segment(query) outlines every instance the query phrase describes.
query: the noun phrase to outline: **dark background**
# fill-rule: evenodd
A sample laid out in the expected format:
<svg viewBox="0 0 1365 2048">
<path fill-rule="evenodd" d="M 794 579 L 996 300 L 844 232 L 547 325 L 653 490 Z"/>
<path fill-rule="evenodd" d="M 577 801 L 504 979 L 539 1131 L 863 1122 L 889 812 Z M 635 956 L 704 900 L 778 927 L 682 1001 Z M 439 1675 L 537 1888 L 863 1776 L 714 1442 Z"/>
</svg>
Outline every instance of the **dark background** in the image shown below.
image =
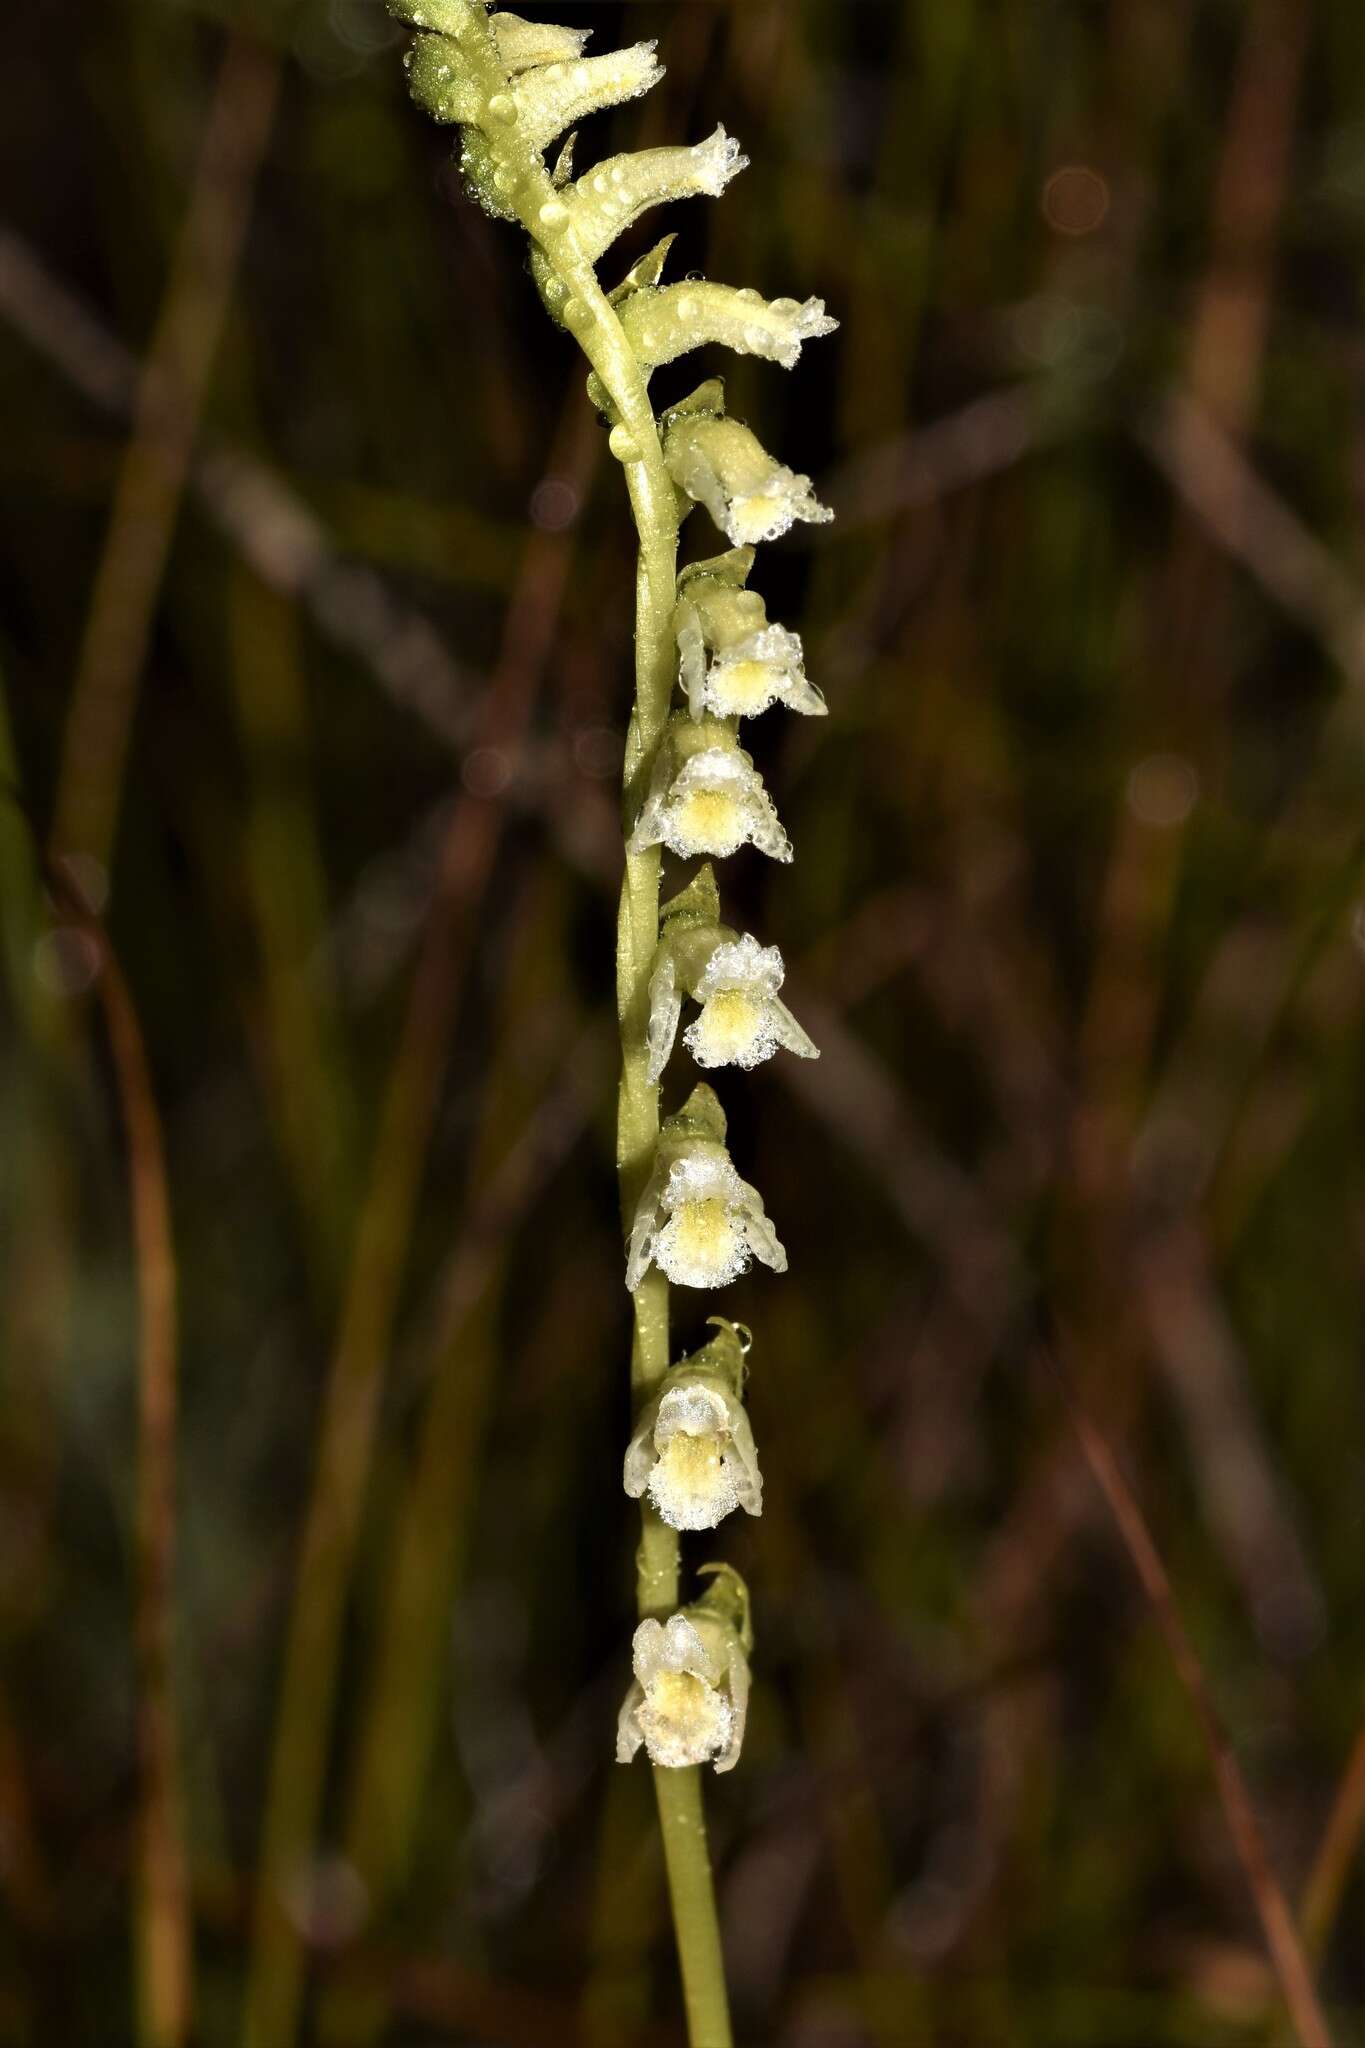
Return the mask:
<svg viewBox="0 0 1365 2048">
<path fill-rule="evenodd" d="M 1140 1499 L 1341 2044 L 1365 2042 L 1361 1323 L 1365 600 L 1361 575 L 1365 17 L 1354 0 L 701 1 L 570 8 L 597 43 L 657 34 L 666 83 L 583 133 L 579 158 L 728 125 L 754 161 L 726 196 L 645 220 L 603 266 L 608 281 L 666 227 L 681 231 L 672 269 L 827 301 L 843 325 L 793 372 L 707 355 L 660 373 L 662 400 L 723 369 L 732 405 L 839 513 L 765 552 L 754 581 L 804 638 L 829 721 L 764 720 L 751 740 L 798 850 L 793 868 L 729 864 L 730 914 L 787 953 L 790 998 L 825 1054 L 721 1079 L 739 1169 L 759 1185 L 792 1259 L 710 1303 L 750 1322 L 765 1515 L 716 1539 L 754 1591 L 757 1689 L 742 1769 L 707 1788 L 741 2038 L 799 2048 L 1239 2048 L 1288 2040 L 1258 1911 L 1196 1712 L 1096 1475 L 1101 1429 Z M 406 103 L 398 33 L 373 0 L 286 7 L 33 0 L 8 11 L 0 79 L 0 872 L 4 918 L 0 1534 L 0 2042 L 106 2048 L 135 2038 L 132 1935 L 194 1917 L 196 2042 L 238 2042 L 250 1984 L 258 2048 L 376 2043 L 666 2048 L 682 2039 L 647 1772 L 609 1760 L 628 1654 L 634 1512 L 621 1495 L 628 1329 L 611 1163 L 616 780 L 630 683 L 631 529 L 575 354 L 535 302 L 520 234 L 465 203 L 444 136 Z M 177 1287 L 173 1330 L 156 1206 L 159 1119 Z M 175 1535 L 173 1665 L 163 1683 L 161 1570 Z M 155 1489 L 177 1370 L 177 1500 Z M 105 924 L 107 943 L 36 855 L 43 845 Z M 160 1891 L 137 1882 L 140 1839 L 171 1855 Z"/>
</svg>

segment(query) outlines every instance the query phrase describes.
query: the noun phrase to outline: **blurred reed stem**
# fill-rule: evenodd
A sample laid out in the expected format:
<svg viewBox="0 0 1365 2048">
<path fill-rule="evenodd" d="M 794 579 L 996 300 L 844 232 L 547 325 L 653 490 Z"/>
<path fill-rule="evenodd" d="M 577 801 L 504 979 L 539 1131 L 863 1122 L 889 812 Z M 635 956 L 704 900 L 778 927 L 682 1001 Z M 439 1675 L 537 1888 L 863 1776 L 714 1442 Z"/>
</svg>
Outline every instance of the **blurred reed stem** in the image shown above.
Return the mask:
<svg viewBox="0 0 1365 2048">
<path fill-rule="evenodd" d="M 69 706 L 54 825 L 55 847 L 109 864 L 138 685 L 192 458 L 201 413 L 241 258 L 257 176 L 265 152 L 280 87 L 280 61 L 243 36 L 235 36 L 222 60 L 162 306 L 138 381 L 133 432 L 120 469 L 105 545 L 96 573 Z"/>
<path fill-rule="evenodd" d="M 306 1236 L 317 1304 L 331 1306 L 339 1287 L 355 1199 L 355 1108 L 330 965 L 325 956 L 327 929 L 326 885 L 315 810 L 305 781 L 309 739 L 296 610 L 245 569 L 234 564 L 230 584 L 230 661 L 248 779 L 244 866 L 259 937 L 266 1014 L 265 1049 L 268 1091 Z"/>
<path fill-rule="evenodd" d="M 126 1135 L 138 1304 L 138 1440 L 136 1506 L 136 1644 L 139 1781 L 135 1914 L 139 2041 L 147 2048 L 182 2048 L 189 2037 L 193 2002 L 190 1886 L 180 1752 L 180 1719 L 175 1676 L 175 1630 L 177 1363 L 177 1281 L 163 1139 L 140 1025 L 125 979 L 101 928 L 72 891 L 77 927 L 100 954 L 95 986 L 104 1015 Z"/>
<path fill-rule="evenodd" d="M 400 1042 L 385 1095 L 371 1175 L 360 1218 L 320 1427 L 319 1446 L 288 1637 L 265 1812 L 246 2010 L 246 2048 L 289 2048 L 299 2025 L 304 1970 L 301 1935 L 285 1904 L 290 1888 L 306 1877 L 318 1830 L 344 1616 L 371 1464 L 379 1403 L 421 1184 L 456 1012 L 507 813 L 503 797 L 459 795 L 447 830 Z M 507 763 L 517 761 L 558 618 L 568 557 L 563 536 L 535 533 L 529 540 L 496 671 L 479 709 L 470 744 Z M 567 474 L 581 477 L 583 436 L 575 408 L 568 413 L 558 453 Z"/>
<path fill-rule="evenodd" d="M 449 1643 L 447 1620 L 457 1593 L 469 1524 L 477 1506 L 483 1431 L 499 1360 L 497 1341 L 505 1246 L 517 1223 L 584 1126 L 592 1097 L 589 1082 L 598 1065 L 593 1040 L 551 1030 L 554 1046 L 569 1045 L 554 1086 L 518 1118 L 512 1109 L 517 1078 L 525 1079 L 527 1040 L 555 1022 L 554 1014 L 528 1000 L 527 971 L 543 964 L 544 929 L 539 919 L 528 921 L 519 973 L 513 977 L 498 1037 L 500 1055 L 486 1089 L 484 1126 L 474 1149 L 473 1193 L 442 1285 L 432 1352 L 431 1386 L 411 1476 L 402 1498 L 356 1745 L 344 1837 L 345 1858 L 365 1887 L 371 1920 L 381 1919 L 409 1875 L 432 1753 Z M 324 2002 L 319 2039 L 355 2048 L 376 2038 L 385 2020 L 389 2001 L 380 1992 L 362 1999 L 345 1982 Z"/>
</svg>

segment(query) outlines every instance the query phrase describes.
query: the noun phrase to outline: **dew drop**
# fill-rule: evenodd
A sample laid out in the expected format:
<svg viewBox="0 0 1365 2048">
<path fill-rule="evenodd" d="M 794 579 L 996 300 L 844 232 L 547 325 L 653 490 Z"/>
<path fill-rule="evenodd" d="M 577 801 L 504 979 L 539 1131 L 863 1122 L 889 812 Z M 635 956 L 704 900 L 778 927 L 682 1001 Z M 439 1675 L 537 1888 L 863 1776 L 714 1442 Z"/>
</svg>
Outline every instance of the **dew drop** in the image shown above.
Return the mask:
<svg viewBox="0 0 1365 2048">
<path fill-rule="evenodd" d="M 565 325 L 574 332 L 582 331 L 590 324 L 591 316 L 587 307 L 577 298 L 569 298 L 562 307 L 561 316 Z"/>
<path fill-rule="evenodd" d="M 618 424 L 611 430 L 608 443 L 609 451 L 615 459 L 624 464 L 641 461 L 641 450 L 638 443 L 625 424 Z"/>
<path fill-rule="evenodd" d="M 514 126 L 518 118 L 517 108 L 511 95 L 504 93 L 492 95 L 487 106 L 487 113 L 490 119 L 499 125 L 509 127 Z"/>
<path fill-rule="evenodd" d="M 548 229 L 557 229 L 565 225 L 569 219 L 569 208 L 561 201 L 556 199 L 547 202 L 540 207 L 538 217 L 542 225 Z"/>
</svg>

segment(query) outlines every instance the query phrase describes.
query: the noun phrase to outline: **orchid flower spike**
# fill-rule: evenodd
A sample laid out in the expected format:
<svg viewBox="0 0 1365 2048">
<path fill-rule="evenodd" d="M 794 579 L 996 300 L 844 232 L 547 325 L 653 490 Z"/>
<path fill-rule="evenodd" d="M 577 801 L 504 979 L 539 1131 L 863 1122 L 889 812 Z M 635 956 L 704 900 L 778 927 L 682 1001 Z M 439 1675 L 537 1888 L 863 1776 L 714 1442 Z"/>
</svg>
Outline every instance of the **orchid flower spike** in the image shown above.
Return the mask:
<svg viewBox="0 0 1365 2048">
<path fill-rule="evenodd" d="M 652 1764 L 666 1768 L 684 1768 L 712 1762 L 718 1774 L 733 1769 L 739 1758 L 745 1731 L 751 1681 L 749 1660 L 752 1649 L 748 1594 L 739 1575 L 726 1565 L 702 1568 L 715 1581 L 702 1598 L 663 1622 L 647 1618 L 635 1631 L 632 1648 L 634 1679 L 620 1711 L 616 1760 L 629 1763 L 643 1745 Z"/>
<path fill-rule="evenodd" d="M 781 863 L 793 859 L 791 844 L 750 755 L 740 746 L 733 722 L 707 718 L 695 720 L 686 712 L 672 717 L 659 742 L 644 800 L 626 846 L 632 855 L 662 844 L 678 855 L 727 857 L 748 843 Z"/>
<path fill-rule="evenodd" d="M 805 715 L 826 715 L 827 707 L 821 692 L 806 679 L 801 638 L 783 626 L 769 624 L 763 597 L 744 587 L 754 560 L 754 549 L 747 546 L 682 570 L 673 626 L 679 649 L 681 682 L 694 720 L 708 713 L 722 718 L 756 716 L 778 701 Z"/>
<path fill-rule="evenodd" d="M 735 548 L 781 537 L 797 522 L 824 524 L 835 515 L 815 498 L 810 478 L 793 472 L 774 458 L 745 424 L 724 416 L 724 388 L 721 379 L 712 380 L 666 415 L 663 448 L 666 465 L 683 499 L 704 505 Z"/>
<path fill-rule="evenodd" d="M 708 1085 L 696 1087 L 680 1112 L 664 1121 L 655 1150 L 654 1164 L 634 1216 L 628 1245 L 626 1285 L 634 1293 L 653 1263 L 675 1284 L 714 1289 L 736 1280 L 754 1257 L 777 1273 L 786 1271 L 787 1255 L 767 1217 L 759 1193 L 737 1174 L 725 1145 L 726 1120 L 719 1101 Z"/>
<path fill-rule="evenodd" d="M 684 999 L 689 996 L 700 1005 L 700 1013 L 684 1034 L 684 1042 L 698 1065 L 708 1069 L 727 1064 L 749 1069 L 768 1059 L 781 1046 L 803 1058 L 819 1058 L 819 1050 L 778 995 L 786 971 L 779 948 L 762 946 L 750 934 L 741 935 L 719 921 L 719 896 L 712 867 L 707 862 L 684 890 L 664 906 L 660 941 L 650 981 L 648 1080 L 658 1082 L 673 1050 Z"/>
<path fill-rule="evenodd" d="M 749 1338 L 746 1330 L 717 1316 L 707 1320 L 718 1333 L 705 1346 L 670 1369 L 657 1392 L 642 1411 L 625 1457 L 623 1486 L 628 1497 L 638 1498 L 647 1493 L 661 1519 L 677 1530 L 713 1529 L 738 1506 L 753 1517 L 762 1514 L 762 1483 L 751 1425 L 742 1398 Z"/>
</svg>

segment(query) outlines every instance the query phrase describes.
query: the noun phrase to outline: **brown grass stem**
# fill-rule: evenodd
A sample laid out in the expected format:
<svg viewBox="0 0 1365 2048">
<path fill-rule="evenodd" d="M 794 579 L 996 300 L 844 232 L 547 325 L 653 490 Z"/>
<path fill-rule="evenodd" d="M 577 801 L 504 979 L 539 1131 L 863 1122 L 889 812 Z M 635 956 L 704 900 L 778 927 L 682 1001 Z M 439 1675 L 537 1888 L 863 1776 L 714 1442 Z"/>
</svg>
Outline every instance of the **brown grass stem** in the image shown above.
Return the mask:
<svg viewBox="0 0 1365 2048">
<path fill-rule="evenodd" d="M 1284 2001 L 1301 2048 L 1331 2048 L 1331 2037 L 1296 1923 L 1270 1858 L 1251 1795 L 1145 1515 L 1107 1439 L 1089 1413 L 1065 1364 L 1050 1347 L 1040 1347 L 1040 1356 L 1062 1390 L 1081 1448 L 1166 1642 L 1177 1675 L 1187 1695 L 1205 1745 L 1232 1841 L 1242 1866 Z"/>
<path fill-rule="evenodd" d="M 222 60 L 166 290 L 138 387 L 133 434 L 120 468 L 106 540 L 93 585 L 67 721 L 54 834 L 57 848 L 109 862 L 138 684 L 183 495 L 201 414 L 236 278 L 257 178 L 273 120 L 281 80 L 278 58 L 236 35 Z"/>
<path fill-rule="evenodd" d="M 304 1527 L 295 1597 L 289 1626 L 266 1804 L 245 2028 L 246 2048 L 286 2048 L 296 2035 L 302 1997 L 304 1961 L 301 1930 L 286 1908 L 289 1891 L 306 1873 L 318 1826 L 343 1620 L 371 1462 L 379 1402 L 407 1252 L 458 999 L 507 812 L 500 796 L 464 796 L 457 802 L 447 833 L 401 1036 L 387 1088 L 323 1405 L 315 1472 Z M 567 551 L 560 536 L 536 534 L 528 544 L 520 586 L 508 613 L 503 652 L 479 715 L 476 742 L 495 761 L 510 762 L 521 744 L 549 652 L 566 576 Z M 570 474 L 579 468 L 569 450 L 586 447 L 577 405 L 567 411 L 562 466 Z"/>
<path fill-rule="evenodd" d="M 57 898 L 100 956 L 94 985 L 105 1021 L 126 1139 L 138 1310 L 138 1433 L 135 1533 L 135 1642 L 139 1783 L 134 1922 L 139 2038 L 144 2048 L 181 2048 L 190 2035 L 192 2001 L 192 1931 L 175 1673 L 176 1447 L 177 1413 L 177 1281 L 163 1135 L 137 1010 L 107 936 L 63 869 L 55 869 Z"/>
</svg>

